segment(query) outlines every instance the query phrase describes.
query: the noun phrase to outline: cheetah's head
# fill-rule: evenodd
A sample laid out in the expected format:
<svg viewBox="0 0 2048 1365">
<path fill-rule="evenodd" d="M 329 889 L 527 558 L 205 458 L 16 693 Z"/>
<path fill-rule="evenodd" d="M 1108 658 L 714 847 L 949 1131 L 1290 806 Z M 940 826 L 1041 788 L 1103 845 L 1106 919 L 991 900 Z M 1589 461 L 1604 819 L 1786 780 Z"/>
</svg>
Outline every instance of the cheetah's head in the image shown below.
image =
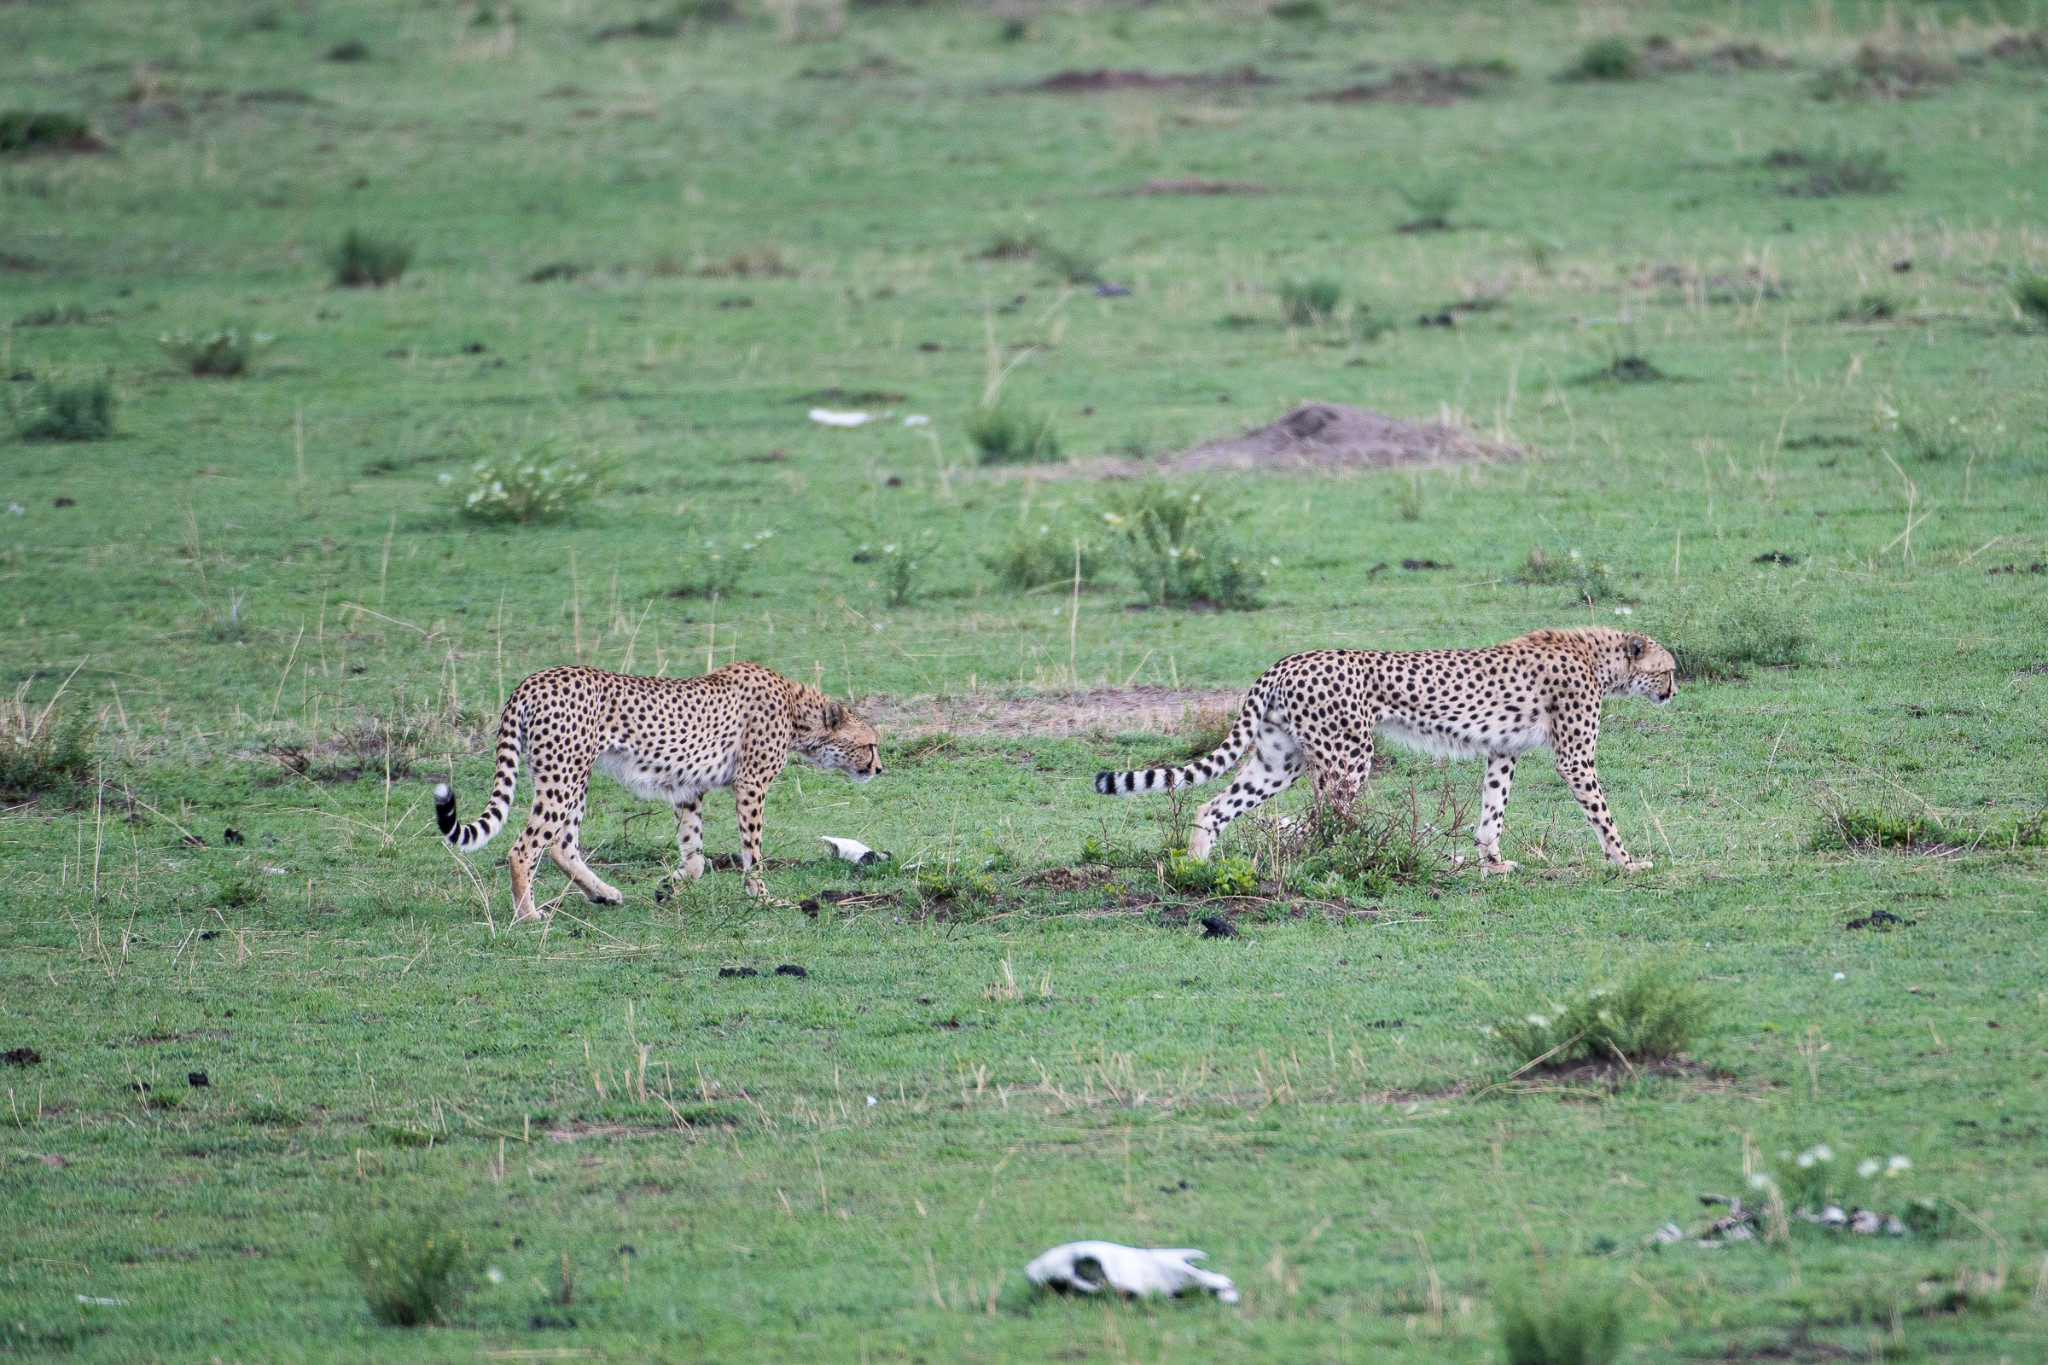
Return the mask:
<svg viewBox="0 0 2048 1365">
<path fill-rule="evenodd" d="M 798 731 L 792 747 L 800 756 L 817 767 L 844 772 L 858 783 L 864 783 L 882 771 L 878 750 L 878 736 L 873 728 L 837 701 L 814 695 L 814 707 L 799 708 Z"/>
<path fill-rule="evenodd" d="M 1626 694 L 1643 697 L 1658 705 L 1667 704 L 1675 694 L 1675 660 L 1669 651 L 1646 636 L 1630 632 L 1624 639 L 1623 647 L 1626 669 L 1619 691 Z"/>
</svg>

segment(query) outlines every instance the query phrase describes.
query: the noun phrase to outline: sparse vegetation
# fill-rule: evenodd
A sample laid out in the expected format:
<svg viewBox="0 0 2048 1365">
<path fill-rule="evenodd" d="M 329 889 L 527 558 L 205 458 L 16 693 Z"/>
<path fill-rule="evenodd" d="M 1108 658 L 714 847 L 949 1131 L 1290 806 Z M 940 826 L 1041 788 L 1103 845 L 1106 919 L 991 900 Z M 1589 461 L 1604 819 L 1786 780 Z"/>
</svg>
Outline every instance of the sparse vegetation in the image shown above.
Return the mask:
<svg viewBox="0 0 2048 1365">
<path fill-rule="evenodd" d="M 1791 197 L 1818 198 L 1889 193 L 1903 185 L 1903 176 L 1891 167 L 1889 154 L 1882 149 L 1857 150 L 1781 148 L 1767 155 L 1765 165 L 1776 168 L 1796 168 L 1804 171 L 1800 178 L 1783 184 L 1782 192 Z"/>
<path fill-rule="evenodd" d="M 1794 667 L 1807 660 L 1811 634 L 1807 614 L 1792 601 L 1760 591 L 1740 591 L 1701 610 L 1675 641 L 1666 641 L 1677 660 L 1681 676 L 1689 679 L 1721 681 L 1745 677 L 1755 669 Z"/>
<path fill-rule="evenodd" d="M 401 240 L 351 228 L 329 254 L 328 261 L 336 285 L 343 287 L 376 287 L 394 283 L 404 274 L 412 259 L 412 246 Z"/>
<path fill-rule="evenodd" d="M 1317 326 L 1336 316 L 1344 294 L 1341 285 L 1333 280 L 1316 278 L 1284 280 L 1276 290 L 1286 322 L 1296 326 Z"/>
<path fill-rule="evenodd" d="M 511 456 L 488 456 L 473 463 L 466 480 L 458 481 L 451 475 L 442 475 L 443 481 L 457 492 L 457 509 L 465 518 L 489 524 L 525 524 L 560 520 L 568 517 L 595 495 L 599 487 L 598 470 L 588 461 L 562 451 L 557 441 L 543 441 Z"/>
<path fill-rule="evenodd" d="M 12 695 L 0 700 L 0 800 L 13 805 L 45 796 L 66 800 L 77 797 L 91 781 L 97 727 L 82 715 L 74 703 L 68 714 L 60 706 L 61 691 L 39 706 L 29 701 L 30 682 L 23 682 Z"/>
<path fill-rule="evenodd" d="M 1484 1029 L 1496 1047 L 1521 1065 L 1563 1066 L 1582 1061 L 1663 1062 L 1682 1056 L 1710 1024 L 1715 1011 L 1711 996 L 1667 967 L 1638 967 L 1617 984 L 1595 984 L 1533 1008 L 1498 1008 Z"/>
<path fill-rule="evenodd" d="M 1231 535 L 1227 517 L 1217 512 L 1202 490 L 1155 480 L 1106 497 L 1103 523 L 1120 541 L 1126 564 L 1147 601 L 1161 605 L 1248 609 L 1258 607 L 1267 571 L 1252 553 L 1239 548 Z"/>
<path fill-rule="evenodd" d="M 1399 888 L 1439 886 L 1446 883 L 1457 867 L 1463 839 L 1468 837 L 1465 800 L 1447 786 L 1426 790 L 1411 783 L 1390 791 L 1372 785 L 1345 817 L 1318 806 L 1292 828 L 1272 825 L 1262 842 L 1276 867 L 1276 879 L 1293 892 L 1329 899 L 1365 900 L 1387 895 Z"/>
<path fill-rule="evenodd" d="M 245 335 L 233 327 L 227 327 L 197 338 L 184 332 L 160 337 L 159 347 L 181 368 L 193 375 L 203 377 L 231 377 L 245 374 L 250 368 L 255 357 L 274 340 L 269 335 L 258 332 Z"/>
<path fill-rule="evenodd" d="M 1041 245 L 1036 251 L 1036 259 L 1060 282 L 1072 285 L 1089 285 L 1100 283 L 1103 278 L 1100 258 L 1090 251 L 1075 246 Z"/>
<path fill-rule="evenodd" d="M 1837 316 L 1840 321 L 1867 323 L 1890 320 L 1896 317 L 1900 310 L 1899 301 L 1891 294 L 1880 291 L 1872 291 L 1864 294 L 1854 301 L 1843 305 L 1838 311 Z"/>
<path fill-rule="evenodd" d="M 2013 299 L 2022 315 L 2037 327 L 2048 327 L 2048 275 L 2022 275 L 2014 281 L 2011 290 Z"/>
<path fill-rule="evenodd" d="M 22 440 L 34 442 L 83 442 L 105 440 L 115 436 L 116 396 L 111 380 L 105 376 L 82 379 L 48 379 L 38 382 L 14 411 L 16 431 Z"/>
<path fill-rule="evenodd" d="M 677 587 L 671 590 L 671 597 L 730 601 L 755 572 L 759 550 L 775 533 L 764 529 L 750 537 L 734 540 L 707 539 L 681 560 L 684 571 Z"/>
<path fill-rule="evenodd" d="M 1193 859 L 1184 849 L 1171 849 L 1167 853 L 1163 866 L 1163 879 L 1171 889 L 1190 895 L 1226 897 L 1247 897 L 1257 895 L 1260 889 L 1256 867 L 1250 860 L 1238 855 L 1218 855 L 1206 860 Z"/>
<path fill-rule="evenodd" d="M 1565 79 L 1577 81 L 1610 82 L 1634 80 L 1643 73 L 1643 59 L 1636 46 L 1624 37 L 1610 36 L 1589 41 L 1583 46 L 1576 59 L 1564 73 Z"/>
<path fill-rule="evenodd" d="M 1042 463 L 1057 461 L 1064 456 L 1051 413 L 1027 407 L 1017 400 L 1002 396 L 995 404 L 978 406 L 967 417 L 966 433 L 983 464 Z"/>
<path fill-rule="evenodd" d="M 1565 587 L 1573 600 L 1596 604 L 1620 597 L 1619 588 L 1608 565 L 1585 557 L 1576 547 L 1561 555 L 1551 555 L 1540 545 L 1532 545 L 1518 581 L 1532 585 Z"/>
<path fill-rule="evenodd" d="M 1396 186 L 1396 193 L 1413 216 L 1399 227 L 1400 231 L 1411 233 L 1449 230 L 1453 214 L 1462 196 L 1462 185 L 1454 176 L 1441 175 Z"/>
<path fill-rule="evenodd" d="M 93 134 L 89 124 L 80 117 L 62 112 L 12 110 L 0 113 L 0 155 L 46 152 L 88 152 L 104 150 L 106 144 Z"/>
<path fill-rule="evenodd" d="M 465 1293 L 474 1267 L 466 1236 L 442 1207 L 357 1215 L 342 1229 L 340 1255 L 344 1268 L 356 1279 L 372 1317 L 378 1322 L 393 1327 L 422 1327 L 447 1322 Z"/>
<path fill-rule="evenodd" d="M 1494 1291 L 1494 1309 L 1506 1365 L 1610 1365 L 1619 1358 L 1627 1339 L 1627 1321 L 1623 1291 L 1618 1284 L 1587 1271 L 1559 1281 L 1555 1276 L 1548 1282 L 1512 1272 L 1500 1277 Z"/>
<path fill-rule="evenodd" d="M 984 557 L 983 562 L 1010 591 L 1026 591 L 1075 581 L 1077 574 L 1082 585 L 1092 585 L 1102 571 L 1101 553 L 1087 538 L 1058 530 L 1049 522 L 1014 532 L 995 552 Z"/>
</svg>

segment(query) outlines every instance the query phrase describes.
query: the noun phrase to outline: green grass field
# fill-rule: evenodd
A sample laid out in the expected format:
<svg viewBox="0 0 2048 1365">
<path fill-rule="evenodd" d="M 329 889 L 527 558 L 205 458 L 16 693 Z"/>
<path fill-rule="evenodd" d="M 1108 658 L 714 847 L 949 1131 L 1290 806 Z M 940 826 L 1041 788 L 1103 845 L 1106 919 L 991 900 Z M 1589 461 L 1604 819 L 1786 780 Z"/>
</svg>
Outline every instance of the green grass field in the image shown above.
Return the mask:
<svg viewBox="0 0 2048 1365">
<path fill-rule="evenodd" d="M 108 1361 L 495 1359 L 1512 1361 L 1501 1326 L 1531 1276 L 1543 1301 L 1620 1305 L 1629 1360 L 2042 1360 L 2048 1335 L 2048 1002 L 2041 944 L 2048 875 L 2048 321 L 2018 301 L 2048 266 L 2048 9 L 2014 4 L 1275 5 L 671 8 L 609 0 L 207 5 L 33 0 L 0 8 L 0 104 L 85 124 L 1 122 L 0 190 L 0 639 L 0 786 L 0 1356 Z M 1067 693 L 1238 688 L 1297 648 L 1466 646 L 1588 621 L 1647 631 L 1692 671 L 1670 708 L 1609 704 L 1601 776 L 1642 874 L 1617 876 L 1546 761 L 1523 765 L 1504 841 L 1512 878 L 1453 869 L 1226 901 L 1176 887 L 1168 857 L 1189 807 L 1093 796 L 1092 772 L 1184 752 L 1189 737 L 1054 723 Z M 512 930 L 501 839 L 465 863 L 434 837 L 429 787 L 447 776 L 480 809 L 499 704 L 524 674 L 565 661 L 684 676 L 750 658 L 895 718 L 874 783 L 791 768 L 768 802 L 769 885 L 791 899 L 861 892 L 816 914 L 749 904 L 730 870 L 654 903 L 675 854 L 669 815 L 598 779 L 585 841 L 623 908 L 559 899 L 547 927 Z M 1262 425 L 1309 398 L 1451 423 L 1523 457 L 1342 475 L 1223 473 L 1190 480 L 1259 606 L 1219 612 L 1150 603 L 1110 521 L 1132 483 L 1071 475 Z M 1524 1070 L 1483 1027 L 1660 966 L 1714 1007 L 1683 1064 Z M 1907 1235 L 1858 1236 L 1771 1212 L 1757 1241 L 1703 1249 L 1701 1193 L 1737 1194 L 1816 1144 L 1913 1168 L 1844 1186 L 1843 1205 L 1921 1214 Z M 1023 1262 L 1079 1237 L 1205 1249 L 1243 1303 L 1033 1300 Z M 465 1292 L 417 1329 L 380 1324 L 349 1265 L 382 1215 L 440 1217 Z M 1373 789 L 1384 813 L 1475 800 L 1480 768 L 1402 753 Z M 464 514 L 522 460 L 572 477 L 563 516 L 523 522 Z M 983 466 L 973 444 L 995 387 L 1015 442 L 1055 440 L 1073 469 Z M 332 258 L 351 229 L 410 250 L 395 282 L 342 287 Z M 1081 93 L 1032 88 L 1057 71 L 1204 77 Z M 854 835 L 896 856 L 869 873 L 824 859 L 819 834 Z M 1275 850 L 1246 823 L 1223 844 L 1272 884 Z M 729 797 L 706 802 L 708 849 L 736 850 Z M 811 407 L 889 414 L 858 429 L 814 424 Z"/>
</svg>

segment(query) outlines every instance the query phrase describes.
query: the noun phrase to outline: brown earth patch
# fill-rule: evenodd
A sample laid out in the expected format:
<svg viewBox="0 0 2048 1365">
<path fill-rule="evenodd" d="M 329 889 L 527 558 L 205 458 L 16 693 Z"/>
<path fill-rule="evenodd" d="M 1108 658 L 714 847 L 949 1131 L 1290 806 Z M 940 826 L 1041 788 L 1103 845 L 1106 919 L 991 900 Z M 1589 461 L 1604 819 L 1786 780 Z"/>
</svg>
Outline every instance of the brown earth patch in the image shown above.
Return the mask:
<svg viewBox="0 0 2048 1365">
<path fill-rule="evenodd" d="M 969 736 L 1058 737 L 1099 732 L 1110 734 L 1179 734 L 1204 725 L 1203 714 L 1235 708 L 1242 696 L 1238 690 L 1138 686 L 1016 695 L 977 694 L 968 696 L 899 698 L 881 695 L 864 698 L 857 706 L 860 715 L 879 730 L 892 736 L 946 733 Z"/>
<path fill-rule="evenodd" d="M 1334 103 L 1392 103 L 1444 107 L 1483 95 L 1511 79 L 1512 71 L 1503 64 L 1490 62 L 1460 62 L 1447 67 L 1428 63 L 1415 63 L 1398 68 L 1381 80 L 1357 85 L 1310 97 L 1315 101 Z"/>
<path fill-rule="evenodd" d="M 1031 89 L 1045 93 L 1084 94 L 1127 91 L 1147 91 L 1185 89 L 1214 89 L 1272 84 L 1274 79 L 1247 64 L 1214 73 L 1157 73 L 1142 69 L 1068 69 L 1053 74 L 1034 84 Z"/>
<path fill-rule="evenodd" d="M 1302 404 L 1276 421 L 1239 437 L 1210 441 L 1157 461 L 1160 472 L 1187 473 L 1215 470 L 1250 471 L 1325 471 L 1504 460 L 1520 453 L 1483 442 L 1448 424 L 1410 422 L 1358 406 L 1317 401 Z"/>
<path fill-rule="evenodd" d="M 1122 874 L 1108 867 L 1077 867 L 1055 866 L 1025 876 L 1018 881 L 1019 888 L 1039 888 L 1060 892 L 1083 890 L 1104 885 L 1118 879 Z"/>
<path fill-rule="evenodd" d="M 1148 180 L 1138 187 L 1119 192 L 1126 197 L 1189 196 L 1214 196 L 1235 194 L 1260 195 L 1268 192 L 1266 186 L 1256 181 L 1184 177 Z"/>
</svg>

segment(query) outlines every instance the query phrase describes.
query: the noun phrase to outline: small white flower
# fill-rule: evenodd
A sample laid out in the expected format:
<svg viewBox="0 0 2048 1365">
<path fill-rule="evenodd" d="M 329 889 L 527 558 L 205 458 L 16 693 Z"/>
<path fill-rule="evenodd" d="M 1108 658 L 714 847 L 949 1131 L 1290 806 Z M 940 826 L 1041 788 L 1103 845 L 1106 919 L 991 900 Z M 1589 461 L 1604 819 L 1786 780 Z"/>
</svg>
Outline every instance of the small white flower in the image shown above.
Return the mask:
<svg viewBox="0 0 2048 1365">
<path fill-rule="evenodd" d="M 1904 1155 L 1895 1154 L 1888 1161 L 1886 1171 L 1888 1177 L 1897 1175 L 1913 1170 L 1913 1163 L 1910 1158 Z"/>
<path fill-rule="evenodd" d="M 1751 1173 L 1748 1179 L 1749 1186 L 1754 1189 L 1763 1190 L 1771 1188 L 1772 1182 L 1767 1173 L 1760 1171 L 1756 1171 Z"/>
<path fill-rule="evenodd" d="M 879 1102 L 876 1096 L 870 1095 L 866 1097 L 866 1106 L 873 1107 L 877 1106 Z"/>
<path fill-rule="evenodd" d="M 26 510 L 20 503 L 10 503 L 7 509 L 8 515 L 19 516 L 24 516 Z"/>
<path fill-rule="evenodd" d="M 1541 1015 L 1532 1013 L 1526 1016 L 1526 1021 L 1531 1024 L 1539 1028 L 1548 1028 L 1550 1023 L 1548 1019 Z"/>
<path fill-rule="evenodd" d="M 1633 612 L 1631 607 L 1625 606 L 1616 609 L 1615 614 L 1619 616 L 1631 616 Z"/>
<path fill-rule="evenodd" d="M 1867 1180 L 1877 1175 L 1883 1168 L 1883 1163 L 1878 1159 L 1873 1157 L 1866 1159 L 1859 1164 L 1858 1169 L 1859 1177 Z"/>
<path fill-rule="evenodd" d="M 487 1268 L 485 1277 L 494 1285 L 502 1285 L 506 1279 L 505 1271 L 494 1265 Z"/>
<path fill-rule="evenodd" d="M 1272 567 L 1281 567 L 1281 561 L 1276 557 L 1269 557 L 1269 562 Z"/>
<path fill-rule="evenodd" d="M 1846 973 L 1838 971 L 1833 974 L 1833 980 L 1838 981 L 1842 981 L 1846 980 Z"/>
<path fill-rule="evenodd" d="M 929 416 L 921 414 L 909 414 L 903 420 L 903 426 L 908 427 L 920 427 L 929 425 L 931 421 Z"/>
</svg>

